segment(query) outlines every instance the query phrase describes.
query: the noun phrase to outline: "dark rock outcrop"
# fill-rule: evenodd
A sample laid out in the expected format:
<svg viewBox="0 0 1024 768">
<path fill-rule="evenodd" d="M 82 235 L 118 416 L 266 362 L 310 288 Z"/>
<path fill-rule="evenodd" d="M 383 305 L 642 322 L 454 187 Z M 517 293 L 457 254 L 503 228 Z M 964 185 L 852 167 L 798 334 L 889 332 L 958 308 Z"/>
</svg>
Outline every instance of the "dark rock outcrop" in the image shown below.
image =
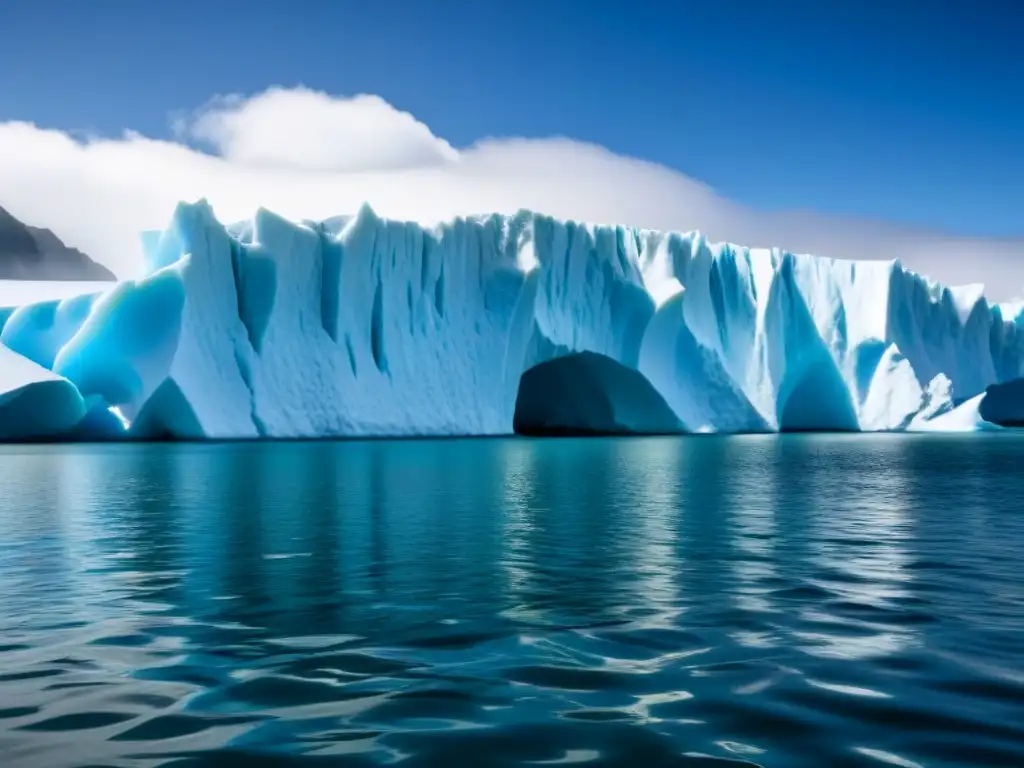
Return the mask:
<svg viewBox="0 0 1024 768">
<path fill-rule="evenodd" d="M 18 280 L 91 281 L 111 281 L 117 279 L 110 271 L 77 249 L 66 246 L 52 231 L 23 224 L 0 206 L 0 279 Z"/>
</svg>

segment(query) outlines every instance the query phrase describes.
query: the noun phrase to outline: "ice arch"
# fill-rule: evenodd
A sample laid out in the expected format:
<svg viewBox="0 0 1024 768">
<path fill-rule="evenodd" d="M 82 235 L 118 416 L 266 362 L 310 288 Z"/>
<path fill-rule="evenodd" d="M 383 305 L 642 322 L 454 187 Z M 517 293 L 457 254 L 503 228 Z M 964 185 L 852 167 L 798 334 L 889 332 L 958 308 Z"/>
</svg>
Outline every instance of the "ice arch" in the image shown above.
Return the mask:
<svg viewBox="0 0 1024 768">
<path fill-rule="evenodd" d="M 812 431 L 859 431 L 859 424 L 848 389 L 831 357 L 823 351 L 813 357 L 800 374 L 784 386 L 778 409 L 778 420 L 779 430 L 785 432 Z"/>
<path fill-rule="evenodd" d="M 664 399 L 641 373 L 601 354 L 585 351 L 570 354 L 543 362 L 529 369 L 522 375 L 516 399 L 513 426 L 515 432 L 521 434 L 651 434 L 683 432 L 684 427 Z"/>
<path fill-rule="evenodd" d="M 175 381 L 168 379 L 156 390 L 143 407 L 132 425 L 133 436 L 149 440 L 194 440 L 205 437 L 202 426 L 191 405 Z"/>
</svg>

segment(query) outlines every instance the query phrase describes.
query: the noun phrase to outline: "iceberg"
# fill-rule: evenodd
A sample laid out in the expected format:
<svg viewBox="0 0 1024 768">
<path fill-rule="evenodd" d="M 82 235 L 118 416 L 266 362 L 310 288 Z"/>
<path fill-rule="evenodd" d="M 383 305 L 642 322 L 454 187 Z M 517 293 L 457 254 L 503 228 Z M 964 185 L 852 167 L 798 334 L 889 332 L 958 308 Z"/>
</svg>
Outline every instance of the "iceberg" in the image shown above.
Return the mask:
<svg viewBox="0 0 1024 768">
<path fill-rule="evenodd" d="M 848 261 L 712 242 L 699 232 L 671 233 L 561 221 L 529 211 L 467 217 L 430 227 L 379 218 L 369 207 L 324 221 L 292 222 L 262 209 L 248 222 L 224 226 L 203 200 L 178 206 L 167 229 L 142 235 L 142 278 L 28 301 L 0 310 L 0 435 L 8 440 L 43 435 L 80 439 L 236 439 L 427 435 L 728 433 L 821 430 L 864 431 L 965 431 L 1024 424 L 1024 310 L 988 303 L 980 286 L 946 288 L 892 261 Z"/>
</svg>

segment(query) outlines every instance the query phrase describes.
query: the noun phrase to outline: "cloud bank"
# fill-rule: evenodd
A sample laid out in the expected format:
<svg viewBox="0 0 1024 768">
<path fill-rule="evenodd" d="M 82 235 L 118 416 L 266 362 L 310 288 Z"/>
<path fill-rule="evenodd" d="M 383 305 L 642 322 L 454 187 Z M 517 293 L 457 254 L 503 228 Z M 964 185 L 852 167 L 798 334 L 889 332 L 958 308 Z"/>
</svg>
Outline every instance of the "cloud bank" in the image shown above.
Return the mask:
<svg viewBox="0 0 1024 768">
<path fill-rule="evenodd" d="M 407 113 L 399 111 L 377 96 L 361 95 L 348 99 L 339 99 L 309 90 L 274 88 L 248 99 L 236 95 L 216 98 L 197 111 L 190 119 L 175 123 L 176 134 L 206 142 L 220 157 L 233 164 L 269 168 L 348 173 L 438 166 L 458 159 L 458 153 L 446 142 L 433 135 L 428 127 Z"/>
<path fill-rule="evenodd" d="M 841 258 L 901 260 L 912 269 L 948 284 L 985 282 L 990 298 L 1003 300 L 1020 295 L 1024 286 L 1024 240 L 969 238 L 804 212 L 772 213 L 753 210 L 722 198 L 710 188 L 671 169 L 569 139 L 487 139 L 458 150 L 413 117 L 375 96 L 337 97 L 303 88 L 273 88 L 253 96 L 218 97 L 174 123 L 175 140 L 155 140 L 127 130 L 120 138 L 81 137 L 23 122 L 0 123 L 0 205 L 25 222 L 49 228 L 123 277 L 134 277 L 140 269 L 138 232 L 165 226 L 177 201 L 208 198 L 222 222 L 245 219 L 261 205 L 290 218 L 321 218 L 354 211 L 366 200 L 382 215 L 430 223 L 457 215 L 530 209 L 564 218 L 659 229 L 702 230 L 709 238 Z"/>
</svg>

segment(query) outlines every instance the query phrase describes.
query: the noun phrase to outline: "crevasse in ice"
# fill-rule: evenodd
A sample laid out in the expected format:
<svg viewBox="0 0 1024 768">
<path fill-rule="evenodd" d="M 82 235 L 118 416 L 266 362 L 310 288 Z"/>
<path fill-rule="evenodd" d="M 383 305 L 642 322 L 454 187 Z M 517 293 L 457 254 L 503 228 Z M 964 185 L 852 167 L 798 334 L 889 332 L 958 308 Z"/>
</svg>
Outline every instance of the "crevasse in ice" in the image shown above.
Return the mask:
<svg viewBox="0 0 1024 768">
<path fill-rule="evenodd" d="M 379 218 L 366 206 L 354 216 L 296 225 L 262 209 L 245 224 L 223 227 L 205 201 L 179 205 L 167 230 L 143 235 L 145 277 L 77 295 L 0 310 L 0 438 L 134 436 L 185 439 L 586 432 L 604 433 L 949 430 L 973 430 L 1023 422 L 1024 312 L 986 302 L 980 287 L 944 288 L 891 261 L 845 261 L 709 242 L 699 233 L 667 233 L 564 222 L 530 212 L 463 218 L 431 228 Z"/>
</svg>

